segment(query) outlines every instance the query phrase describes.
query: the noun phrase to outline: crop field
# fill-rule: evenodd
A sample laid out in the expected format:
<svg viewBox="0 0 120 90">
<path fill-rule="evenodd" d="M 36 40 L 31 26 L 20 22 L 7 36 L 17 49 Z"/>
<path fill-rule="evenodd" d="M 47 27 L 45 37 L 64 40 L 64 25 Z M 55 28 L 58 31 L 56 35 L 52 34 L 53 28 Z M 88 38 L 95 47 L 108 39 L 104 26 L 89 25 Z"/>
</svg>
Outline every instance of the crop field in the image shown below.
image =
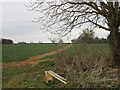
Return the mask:
<svg viewBox="0 0 120 90">
<path fill-rule="evenodd" d="M 66 87 L 67 88 L 74 87 L 73 82 L 68 84 L 69 85 L 64 85 L 64 84 L 57 80 L 56 80 L 51 84 L 46 84 L 44 80 L 45 71 L 50 70 L 51 70 L 55 72 L 61 72 L 61 70 L 57 70 L 55 67 L 55 62 L 53 61 L 49 61 L 49 59 L 53 58 L 57 58 L 59 55 L 60 54 L 64 53 L 64 55 L 71 56 L 79 55 L 81 54 L 81 49 L 85 49 L 83 51 L 87 54 L 92 54 L 98 56 L 98 58 L 101 56 L 105 56 L 108 51 L 109 51 L 108 46 L 108 44 L 90 44 L 86 47 L 78 44 L 74 44 L 71 47 L 64 50 L 58 54 L 59 53 L 52 54 L 48 54 L 44 57 L 39 60 L 43 60 L 48 59 L 48 61 L 40 62 L 36 64 L 33 66 L 22 67 L 10 68 L 3 68 L 2 73 L 3 78 L 2 79 L 2 87 L 5 88 L 62 88 Z M 22 59 L 22 61 L 30 57 L 47 53 L 60 49 L 57 47 L 61 47 L 62 48 L 69 45 L 69 44 L 56 45 L 50 44 L 31 44 L 27 45 L 25 44 L 21 44 L 19 45 L 3 45 L 2 50 L 3 48 L 3 62 L 8 63 L 10 63 L 16 61 L 20 62 Z M 80 87 L 85 87 L 85 85 L 89 84 L 91 85 L 92 82 L 93 86 L 89 86 L 90 87 L 117 87 L 117 83 L 116 78 L 115 76 L 113 77 L 113 74 L 115 70 L 113 70 L 109 72 L 111 73 L 105 74 L 107 73 L 94 76 L 89 74 L 89 72 L 84 72 L 80 74 L 80 81 L 82 81 L 78 83 L 74 82 L 76 86 L 77 85 L 80 84 Z M 111 79 L 112 76 L 113 78 L 113 79 Z M 104 77 L 104 81 L 103 79 Z M 96 80 L 98 81 L 95 81 Z M 97 86 L 94 86 L 95 85 Z"/>
<path fill-rule="evenodd" d="M 12 44 L 8 45 L 4 45 L 6 44 L 2 45 L 2 61 L 4 62 L 8 62 L 19 61 L 24 60 L 32 56 L 40 55 L 48 52 L 57 50 L 59 48 L 53 44 L 16 44 L 10 45 Z M 62 45 L 65 46 L 65 45 L 66 44 Z"/>
<path fill-rule="evenodd" d="M 19 61 L 24 60 L 32 56 L 40 55 L 48 52 L 54 51 L 58 49 L 60 48 L 58 47 L 63 47 L 68 44 L 64 44 L 57 46 L 59 45 L 49 44 L 23 44 L 5 45 L 5 43 L 2 47 L 2 61 L 4 62 L 8 62 Z M 89 49 L 85 52 L 90 53 L 99 52 L 103 54 L 105 53 L 108 47 L 108 45 L 106 44 L 92 44 L 88 45 L 88 47 Z M 62 53 L 66 53 L 68 55 L 76 55 L 80 53 L 79 50 L 80 50 L 79 46 L 81 45 L 78 44 L 74 44 L 71 48 L 62 52 Z M 43 59 L 47 58 L 51 58 L 59 56 L 56 53 L 55 55 L 51 55 L 44 57 L 43 58 Z"/>
<path fill-rule="evenodd" d="M 109 48 L 108 44 L 90 44 L 86 46 L 86 48 L 85 53 L 90 54 L 97 54 L 106 55 L 108 53 L 109 49 Z M 80 45 L 81 44 L 72 44 L 74 45 L 70 48 L 66 50 L 63 50 L 65 51 L 58 53 L 60 54 L 64 53 L 65 54 L 68 56 L 80 55 L 82 53 L 80 51 L 84 48 L 85 50 L 85 47 Z M 54 55 L 46 56 L 41 59 L 53 58 L 58 57 L 58 54 L 56 54 Z"/>
</svg>

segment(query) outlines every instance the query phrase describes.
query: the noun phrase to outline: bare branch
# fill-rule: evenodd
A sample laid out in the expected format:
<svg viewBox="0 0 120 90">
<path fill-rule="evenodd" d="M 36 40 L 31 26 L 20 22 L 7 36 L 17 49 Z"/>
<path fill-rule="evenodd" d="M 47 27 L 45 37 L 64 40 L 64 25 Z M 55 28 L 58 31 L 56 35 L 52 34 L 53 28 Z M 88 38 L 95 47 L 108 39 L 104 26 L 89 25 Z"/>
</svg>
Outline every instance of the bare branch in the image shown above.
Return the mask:
<svg viewBox="0 0 120 90">
<path fill-rule="evenodd" d="M 120 2 L 108 2 L 108 0 L 103 0 L 103 2 L 99 2 L 98 0 L 95 0 L 91 2 L 87 2 L 84 0 L 83 1 L 85 2 L 81 2 L 72 0 L 52 0 L 54 1 L 46 2 L 47 1 L 40 2 L 36 2 L 34 3 L 30 6 L 32 10 L 39 9 L 43 12 L 44 15 L 42 15 L 35 21 L 40 22 L 46 27 L 43 28 L 53 33 L 59 33 L 64 35 L 62 36 L 64 36 L 71 32 L 73 28 L 77 27 L 81 27 L 85 25 L 89 27 L 89 26 L 93 27 L 97 27 L 110 31 L 111 29 L 111 27 L 116 27 L 120 25 Z"/>
</svg>

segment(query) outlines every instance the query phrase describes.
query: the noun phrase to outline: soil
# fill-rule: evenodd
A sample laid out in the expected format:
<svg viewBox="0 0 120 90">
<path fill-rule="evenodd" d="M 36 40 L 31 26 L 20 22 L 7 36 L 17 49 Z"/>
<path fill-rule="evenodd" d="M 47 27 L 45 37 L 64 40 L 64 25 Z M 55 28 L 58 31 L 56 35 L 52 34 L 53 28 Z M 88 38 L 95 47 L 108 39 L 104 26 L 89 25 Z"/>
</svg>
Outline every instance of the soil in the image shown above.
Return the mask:
<svg viewBox="0 0 120 90">
<path fill-rule="evenodd" d="M 66 46 L 61 49 L 59 49 L 55 51 L 50 52 L 40 55 L 29 57 L 28 59 L 20 61 L 21 62 L 17 62 L 5 63 L 1 64 L 4 65 L 1 67 L 6 68 L 11 68 L 20 67 L 24 67 L 33 66 L 41 62 L 47 61 L 51 61 L 53 59 L 49 59 L 39 60 L 42 58 L 46 56 L 53 55 L 57 53 L 67 49 L 71 47 L 72 45 L 73 44 Z"/>
</svg>

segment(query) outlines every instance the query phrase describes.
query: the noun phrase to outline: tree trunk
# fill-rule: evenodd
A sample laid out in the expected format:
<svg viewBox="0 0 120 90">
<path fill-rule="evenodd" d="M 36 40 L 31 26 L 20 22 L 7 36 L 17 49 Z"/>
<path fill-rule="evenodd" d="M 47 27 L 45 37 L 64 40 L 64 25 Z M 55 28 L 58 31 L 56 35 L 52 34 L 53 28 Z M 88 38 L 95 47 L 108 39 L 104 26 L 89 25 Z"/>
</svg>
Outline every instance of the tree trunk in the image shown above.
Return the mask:
<svg viewBox="0 0 120 90">
<path fill-rule="evenodd" d="M 112 62 L 111 63 L 112 67 L 119 68 L 120 64 L 120 33 L 118 29 L 119 28 L 112 28 L 110 34 L 110 41 L 109 41 L 111 53 L 112 58 Z"/>
</svg>

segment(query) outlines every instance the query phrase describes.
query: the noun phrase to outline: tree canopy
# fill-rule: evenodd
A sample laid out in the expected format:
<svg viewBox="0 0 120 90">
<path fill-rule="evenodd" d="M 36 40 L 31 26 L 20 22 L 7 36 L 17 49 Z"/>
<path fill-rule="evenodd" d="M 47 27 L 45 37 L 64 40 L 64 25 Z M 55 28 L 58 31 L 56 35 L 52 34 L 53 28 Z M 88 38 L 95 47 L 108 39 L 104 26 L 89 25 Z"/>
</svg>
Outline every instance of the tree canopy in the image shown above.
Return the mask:
<svg viewBox="0 0 120 90">
<path fill-rule="evenodd" d="M 118 2 L 118 0 L 83 0 L 43 0 L 45 1 L 41 1 L 31 2 L 30 7 L 33 10 L 39 11 L 43 12 L 44 15 L 37 18 L 36 17 L 36 21 L 42 22 L 43 26 L 45 26 L 45 29 L 50 30 L 51 26 L 52 28 L 52 32 L 55 33 L 61 33 L 65 35 L 67 35 L 73 28 L 77 27 L 86 26 L 90 28 L 93 27 L 97 27 L 110 31 L 110 26 L 111 28 L 114 24 L 117 28 L 120 24 L 120 2 Z"/>
</svg>

